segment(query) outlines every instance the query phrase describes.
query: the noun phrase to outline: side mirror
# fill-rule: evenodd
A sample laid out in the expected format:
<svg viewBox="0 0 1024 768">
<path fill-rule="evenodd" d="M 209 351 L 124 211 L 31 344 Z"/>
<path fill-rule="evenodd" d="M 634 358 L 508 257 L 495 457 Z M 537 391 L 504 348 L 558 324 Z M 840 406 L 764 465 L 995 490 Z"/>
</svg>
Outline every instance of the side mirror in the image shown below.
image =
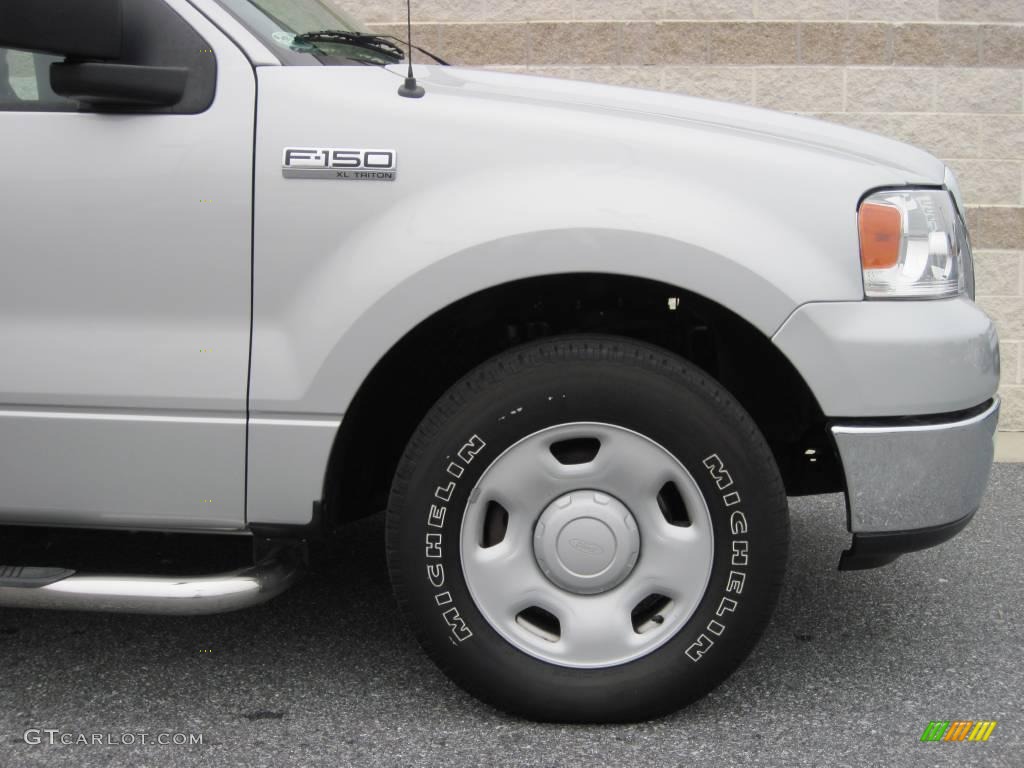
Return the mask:
<svg viewBox="0 0 1024 768">
<path fill-rule="evenodd" d="M 100 108 L 165 107 L 178 103 L 184 97 L 188 76 L 187 68 L 146 66 L 115 62 L 122 57 L 124 14 L 121 0 L 0 0 L 0 47 L 64 56 L 67 61 L 50 65 L 50 84 L 54 93 Z"/>
<path fill-rule="evenodd" d="M 101 108 L 114 107 L 148 106 L 152 107 L 171 106 L 179 102 L 184 95 L 188 77 L 188 69 L 181 67 L 140 66 L 110 63 L 86 62 L 77 64 L 67 63 L 55 63 L 50 65 L 50 85 L 56 94 Z"/>
<path fill-rule="evenodd" d="M 122 11 L 121 0 L 3 0 L 0 4 L 0 46 L 9 48 L 81 59 L 119 59 L 122 51 Z"/>
</svg>

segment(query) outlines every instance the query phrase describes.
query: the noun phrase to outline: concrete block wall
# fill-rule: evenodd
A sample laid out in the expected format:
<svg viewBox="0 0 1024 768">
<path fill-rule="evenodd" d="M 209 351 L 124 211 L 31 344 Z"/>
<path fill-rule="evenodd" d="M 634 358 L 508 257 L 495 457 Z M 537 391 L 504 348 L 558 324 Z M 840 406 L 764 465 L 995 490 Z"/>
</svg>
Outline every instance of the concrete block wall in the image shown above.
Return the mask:
<svg viewBox="0 0 1024 768">
<path fill-rule="evenodd" d="M 964 189 L 975 250 L 979 302 L 998 324 L 1002 343 L 1003 430 L 1024 430 L 1024 8 L 1024 0 L 414 0 L 415 42 L 458 64 L 664 90 L 811 115 L 904 140 L 931 151 L 954 168 Z M 400 0 L 353 2 L 339 2 L 378 29 L 404 36 L 405 3 Z"/>
</svg>

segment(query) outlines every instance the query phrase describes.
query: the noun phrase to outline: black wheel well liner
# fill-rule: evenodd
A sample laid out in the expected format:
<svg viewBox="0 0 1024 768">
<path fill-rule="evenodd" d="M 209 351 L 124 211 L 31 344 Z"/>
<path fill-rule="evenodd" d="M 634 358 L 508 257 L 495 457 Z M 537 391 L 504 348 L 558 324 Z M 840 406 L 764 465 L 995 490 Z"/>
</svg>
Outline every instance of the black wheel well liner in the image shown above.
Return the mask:
<svg viewBox="0 0 1024 768">
<path fill-rule="evenodd" d="M 732 393 L 753 417 L 772 449 L 790 495 L 844 490 L 840 463 L 822 411 L 805 381 L 769 338 L 732 311 L 690 291 L 649 279 L 597 273 L 570 273 L 523 279 L 482 290 L 444 307 L 411 330 L 381 358 L 363 382 L 347 410 L 331 451 L 325 475 L 323 500 L 330 520 L 341 523 L 379 511 L 384 508 L 392 477 L 407 442 L 430 407 L 452 385 L 481 362 L 520 343 L 546 337 L 576 333 L 604 333 L 652 343 L 676 353 L 707 371 Z"/>
</svg>

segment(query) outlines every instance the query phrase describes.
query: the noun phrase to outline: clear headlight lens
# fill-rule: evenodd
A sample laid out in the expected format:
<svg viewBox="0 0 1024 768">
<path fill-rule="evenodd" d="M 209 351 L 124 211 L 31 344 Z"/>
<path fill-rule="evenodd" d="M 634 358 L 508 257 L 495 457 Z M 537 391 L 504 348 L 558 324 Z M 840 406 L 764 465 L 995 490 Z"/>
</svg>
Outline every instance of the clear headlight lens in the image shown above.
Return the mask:
<svg viewBox="0 0 1024 768">
<path fill-rule="evenodd" d="M 945 190 L 881 190 L 862 201 L 858 215 L 861 257 L 866 297 L 871 298 L 942 298 L 956 296 L 966 291 L 973 296 L 973 268 L 967 231 L 949 192 Z"/>
</svg>

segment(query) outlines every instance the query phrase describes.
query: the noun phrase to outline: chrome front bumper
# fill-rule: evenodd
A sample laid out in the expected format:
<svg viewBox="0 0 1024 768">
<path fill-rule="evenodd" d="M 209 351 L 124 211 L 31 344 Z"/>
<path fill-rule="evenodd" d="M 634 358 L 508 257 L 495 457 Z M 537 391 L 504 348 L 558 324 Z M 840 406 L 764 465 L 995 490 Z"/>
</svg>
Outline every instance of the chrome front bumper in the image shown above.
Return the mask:
<svg viewBox="0 0 1024 768">
<path fill-rule="evenodd" d="M 860 542 L 862 560 L 875 559 L 888 547 L 893 554 L 882 562 L 888 562 L 903 552 L 937 544 L 954 535 L 967 524 L 979 505 L 986 487 L 994 455 L 994 435 L 997 426 L 1000 402 L 997 396 L 980 412 L 959 419 L 943 420 L 921 419 L 917 422 L 886 425 L 836 424 L 831 428 L 841 459 L 846 480 L 850 530 L 854 535 L 854 555 Z M 868 567 L 882 563 L 854 564 L 848 552 L 845 567 Z"/>
</svg>

